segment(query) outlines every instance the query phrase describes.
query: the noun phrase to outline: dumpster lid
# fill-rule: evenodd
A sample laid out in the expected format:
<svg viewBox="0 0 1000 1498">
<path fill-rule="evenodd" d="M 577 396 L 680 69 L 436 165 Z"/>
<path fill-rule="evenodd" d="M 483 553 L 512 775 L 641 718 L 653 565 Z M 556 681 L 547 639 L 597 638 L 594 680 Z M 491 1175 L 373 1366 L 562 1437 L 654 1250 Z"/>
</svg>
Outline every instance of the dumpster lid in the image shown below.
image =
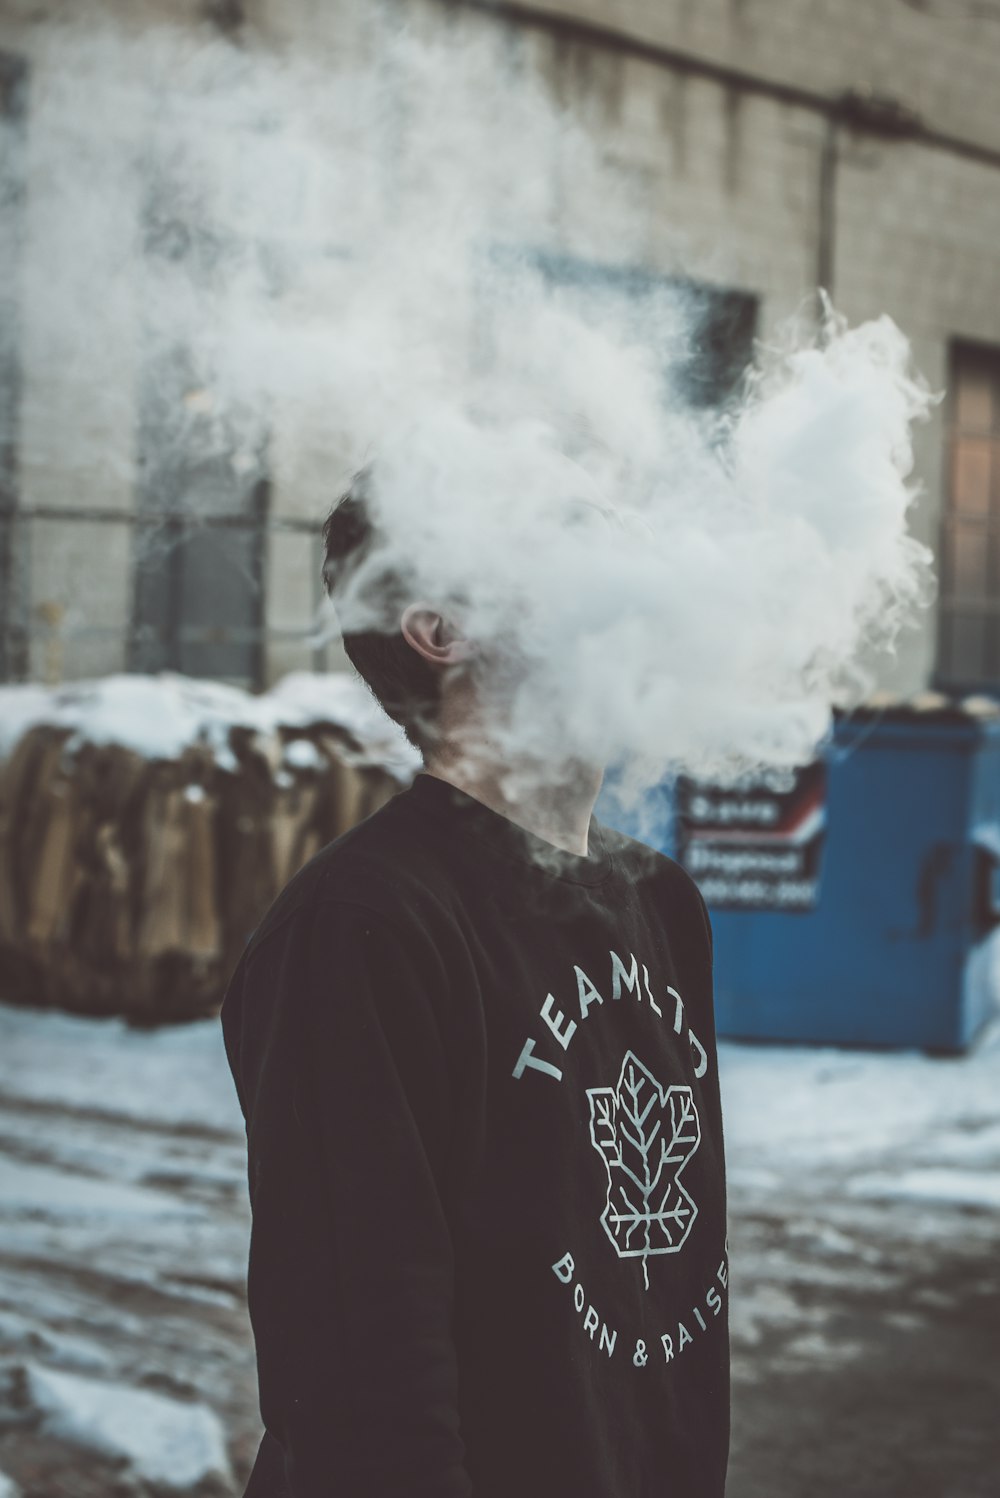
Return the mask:
<svg viewBox="0 0 1000 1498">
<path fill-rule="evenodd" d="M 886 721 L 957 723 L 983 722 L 1000 719 L 1000 701 L 986 694 L 970 694 L 962 696 L 931 690 L 924 690 L 908 695 L 881 690 L 872 693 L 861 703 L 848 709 L 835 706 L 833 710 L 835 721 L 876 718 Z"/>
</svg>

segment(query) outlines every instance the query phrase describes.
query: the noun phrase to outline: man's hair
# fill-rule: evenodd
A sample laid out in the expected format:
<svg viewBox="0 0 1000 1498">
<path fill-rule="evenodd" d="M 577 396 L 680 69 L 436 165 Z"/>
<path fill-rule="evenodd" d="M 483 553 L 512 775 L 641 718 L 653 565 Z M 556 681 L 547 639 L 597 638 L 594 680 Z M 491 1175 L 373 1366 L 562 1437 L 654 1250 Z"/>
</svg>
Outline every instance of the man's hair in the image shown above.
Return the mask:
<svg viewBox="0 0 1000 1498">
<path fill-rule="evenodd" d="M 323 582 L 336 607 L 362 565 L 371 566 L 359 586 L 358 602 L 364 606 L 365 624 L 373 613 L 381 627 L 351 628 L 350 609 L 343 610 L 341 618 L 344 646 L 348 657 L 386 713 L 401 726 L 410 743 L 425 753 L 432 739 L 432 726 L 440 704 L 440 674 L 409 645 L 398 626 L 403 609 L 414 600 L 412 578 L 406 566 L 392 557 L 385 533 L 378 528 L 371 509 L 372 471 L 371 464 L 354 475 L 350 485 L 332 509 L 322 529 L 325 546 Z"/>
</svg>

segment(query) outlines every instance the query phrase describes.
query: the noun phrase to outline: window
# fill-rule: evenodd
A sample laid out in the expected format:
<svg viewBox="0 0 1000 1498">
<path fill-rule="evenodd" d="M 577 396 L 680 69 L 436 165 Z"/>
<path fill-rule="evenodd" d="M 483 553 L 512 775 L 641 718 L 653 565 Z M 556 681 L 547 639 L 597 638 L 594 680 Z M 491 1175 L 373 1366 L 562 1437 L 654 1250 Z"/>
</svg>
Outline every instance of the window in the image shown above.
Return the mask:
<svg viewBox="0 0 1000 1498">
<path fill-rule="evenodd" d="M 752 357 L 758 309 L 754 295 L 655 273 L 638 267 L 609 265 L 568 255 L 529 250 L 519 255 L 497 246 L 490 257 L 495 268 L 516 270 L 523 262 L 537 269 L 548 286 L 570 296 L 576 307 L 600 321 L 605 314 L 612 326 L 630 322 L 640 336 L 648 336 L 647 316 L 656 314 L 659 297 L 676 293 L 683 304 L 689 341 L 686 358 L 679 364 L 664 364 L 665 396 L 694 408 L 715 407 L 733 396 Z"/>
<path fill-rule="evenodd" d="M 940 559 L 939 645 L 937 677 L 940 685 L 954 691 L 1000 687 L 1000 349 L 962 343 L 953 345 L 946 449 L 947 455 L 946 501 Z"/>
<path fill-rule="evenodd" d="M 535 260 L 550 286 L 574 290 L 581 300 L 599 315 L 603 306 L 613 316 L 627 308 L 641 329 L 644 313 L 654 308 L 658 293 L 675 291 L 694 323 L 688 355 L 678 367 L 667 368 L 668 394 L 694 408 L 719 405 L 733 394 L 752 357 L 757 317 L 757 299 L 750 294 L 655 274 L 638 268 L 599 265 L 567 256 L 539 254 Z"/>
<path fill-rule="evenodd" d="M 193 676 L 220 679 L 252 691 L 264 685 L 264 585 L 270 489 L 267 473 L 267 434 L 259 425 L 237 432 L 198 373 L 194 352 L 198 334 L 147 325 L 139 395 L 139 476 L 137 500 L 133 621 L 130 644 L 130 669 L 148 672 L 170 670 Z M 196 232 L 160 207 L 155 198 L 147 216 L 146 253 L 155 271 L 205 285 L 224 268 L 226 243 L 204 230 Z"/>
</svg>

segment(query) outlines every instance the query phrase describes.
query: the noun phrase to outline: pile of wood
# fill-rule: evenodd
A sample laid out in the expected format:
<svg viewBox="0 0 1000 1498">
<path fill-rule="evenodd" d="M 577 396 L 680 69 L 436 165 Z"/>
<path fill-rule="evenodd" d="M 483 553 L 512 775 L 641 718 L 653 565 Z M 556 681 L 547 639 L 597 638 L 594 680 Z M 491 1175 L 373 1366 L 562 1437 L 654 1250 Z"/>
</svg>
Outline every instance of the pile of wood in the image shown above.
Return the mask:
<svg viewBox="0 0 1000 1498">
<path fill-rule="evenodd" d="M 264 729 L 233 723 L 223 757 L 209 743 L 193 742 L 172 758 L 151 757 L 117 742 L 90 743 L 71 725 L 42 721 L 26 728 L 0 763 L 0 999 L 90 1013 L 119 1013 L 140 1024 L 183 1019 L 216 1012 L 230 973 L 264 911 L 293 873 L 325 844 L 380 806 L 401 787 L 401 779 L 367 757 L 349 730 L 328 722 Z"/>
</svg>

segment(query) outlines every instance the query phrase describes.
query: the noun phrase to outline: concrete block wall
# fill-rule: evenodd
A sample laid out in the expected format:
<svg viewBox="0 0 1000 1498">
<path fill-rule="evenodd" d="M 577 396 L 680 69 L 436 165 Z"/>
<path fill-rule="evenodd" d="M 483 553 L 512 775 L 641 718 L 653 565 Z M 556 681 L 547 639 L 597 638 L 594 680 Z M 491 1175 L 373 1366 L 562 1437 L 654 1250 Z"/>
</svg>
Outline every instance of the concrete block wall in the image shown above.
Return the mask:
<svg viewBox="0 0 1000 1498">
<path fill-rule="evenodd" d="M 636 265 L 753 293 L 764 337 L 813 297 L 820 260 L 820 163 L 829 128 L 822 102 L 864 84 L 918 111 L 938 140 L 892 140 L 843 129 L 839 132 L 832 252 L 834 301 L 852 322 L 888 311 L 911 338 L 917 363 L 934 388 L 946 383 L 950 340 L 962 336 L 1000 345 L 1000 165 L 963 155 L 948 136 L 1000 153 L 1000 20 L 938 20 L 888 0 L 580 0 L 539 3 L 537 22 L 505 15 L 503 5 L 462 8 L 431 0 L 247 0 L 246 43 L 251 48 L 333 61 L 377 59 L 380 21 L 403 17 L 423 36 L 469 33 L 494 47 L 498 66 L 538 81 L 582 122 L 602 154 L 600 194 L 550 161 L 531 180 L 540 245 L 614 265 Z M 135 478 L 127 463 L 101 464 L 100 432 L 136 428 L 137 287 L 120 277 L 90 296 L 91 336 L 67 349 L 54 336 L 43 248 L 55 237 L 85 230 L 106 244 L 110 265 L 120 225 L 102 220 L 100 202 L 55 202 L 38 172 L 30 183 L 23 290 L 22 505 L 38 517 L 21 523 L 32 606 L 58 610 L 73 624 L 59 644 L 42 617 L 32 646 L 31 673 L 78 675 L 122 669 L 130 614 Z M 332 413 L 322 431 L 291 404 L 273 411 L 269 458 L 273 528 L 268 541 L 266 682 L 290 670 L 344 659 L 335 646 L 319 653 L 308 637 L 316 620 L 318 543 L 300 527 L 321 522 L 342 479 Z M 33 68 L 30 137 L 40 153 L 46 130 L 58 126 L 58 49 L 28 0 L 12 0 L 0 21 L 0 46 L 26 54 Z M 918 434 L 916 534 L 936 547 L 942 518 L 943 406 Z M 909 691 L 927 684 L 933 673 L 937 622 L 932 609 L 880 671 L 881 685 Z M 284 310 L 301 320 L 338 306 L 337 261 L 327 259 Z M 200 26 L 196 3 L 99 6 L 139 31 L 144 17 Z M 324 232 L 326 191 L 321 164 L 313 162 L 296 188 L 296 209 Z M 401 134 L 397 155 L 358 212 L 372 211 L 379 193 L 414 190 Z M 123 523 L 54 517 L 74 507 L 120 513 Z M 604 45 L 594 31 L 570 34 L 564 24 L 575 20 L 619 34 L 627 45 Z"/>
<path fill-rule="evenodd" d="M 122 223 L 120 196 L 101 193 L 102 172 L 110 168 L 98 118 L 71 114 L 44 30 L 17 24 L 16 8 L 0 31 L 0 46 L 30 59 L 24 197 L 21 205 L 19 281 L 20 427 L 17 437 L 19 506 L 26 512 L 15 530 L 18 593 L 28 632 L 27 670 L 33 678 L 76 677 L 124 669 L 127 630 L 131 607 L 131 525 L 135 480 L 134 452 L 116 436 L 136 426 L 135 335 L 138 326 L 135 289 L 126 276 L 110 274 L 105 285 L 93 286 L 81 268 L 97 260 L 113 270 L 128 226 Z M 72 150 L 80 170 L 55 182 L 45 165 L 55 151 Z M 68 274 L 54 275 L 54 245 L 79 247 L 82 253 L 57 256 Z M 82 517 L 95 509 L 105 514 L 99 523 Z"/>
<path fill-rule="evenodd" d="M 566 0 L 518 8 L 516 20 L 495 6 L 491 25 L 526 28 L 528 56 L 556 93 L 600 137 L 613 168 L 641 184 L 631 203 L 632 229 L 617 246 L 651 269 L 674 270 L 756 294 L 764 337 L 812 297 L 819 273 L 821 159 L 828 130 L 826 103 L 850 90 L 872 90 L 919 114 L 927 138 L 893 139 L 845 127 L 838 129 L 830 288 L 838 308 L 852 323 L 887 312 L 911 340 L 915 365 L 944 399 L 915 434 L 913 534 L 937 551 L 944 505 L 946 392 L 950 344 L 958 337 L 1000 346 L 1000 111 L 1000 18 L 977 18 L 957 0 L 946 17 L 918 13 L 899 0 L 876 6 L 853 0 Z M 895 659 L 878 661 L 879 685 L 908 693 L 930 684 L 936 667 L 937 615 L 932 606 L 901 637 Z M 559 233 L 567 248 L 617 259 L 614 229 L 593 215 L 593 194 L 564 191 Z M 599 67 L 580 58 L 602 50 L 598 31 L 545 24 L 544 18 L 580 21 L 647 47 L 608 47 Z M 698 62 L 748 76 L 746 88 L 727 75 L 705 76 Z M 807 95 L 801 101 L 779 97 L 784 83 Z M 527 10 L 542 14 L 542 23 L 525 22 Z"/>
<path fill-rule="evenodd" d="M 917 501 L 910 515 L 913 533 L 936 552 L 940 551 L 942 519 L 947 501 L 946 429 L 950 348 L 956 338 L 1000 347 L 1000 267 L 995 248 L 1000 241 L 1000 169 L 909 143 L 846 144 L 838 173 L 837 230 L 834 257 L 837 304 L 853 322 L 888 312 L 911 339 L 915 365 L 942 399 L 915 435 Z M 921 616 L 920 625 L 901 636 L 897 659 L 880 667 L 880 679 L 887 687 L 910 691 L 935 681 L 939 613 L 933 606 Z"/>
<path fill-rule="evenodd" d="M 829 96 L 864 84 L 915 109 L 940 130 L 1000 148 L 1000 114 L 994 104 L 1000 90 L 1000 10 L 969 0 L 936 0 L 923 11 L 901 0 L 712 0 L 534 0 L 530 8 L 550 16 L 592 24 L 633 39 Z"/>
</svg>

